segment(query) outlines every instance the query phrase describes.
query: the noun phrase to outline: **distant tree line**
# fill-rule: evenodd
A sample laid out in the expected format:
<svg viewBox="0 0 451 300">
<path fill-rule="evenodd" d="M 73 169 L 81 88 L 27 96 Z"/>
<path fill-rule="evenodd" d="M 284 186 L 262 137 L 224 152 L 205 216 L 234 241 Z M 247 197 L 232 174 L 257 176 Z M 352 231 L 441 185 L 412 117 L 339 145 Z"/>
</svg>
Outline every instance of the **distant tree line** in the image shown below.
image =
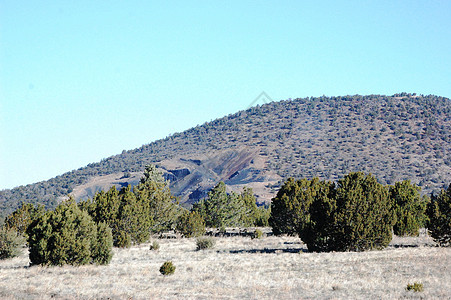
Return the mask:
<svg viewBox="0 0 451 300">
<path fill-rule="evenodd" d="M 48 265 L 62 265 L 67 264 L 80 265 L 89 263 L 106 264 L 112 259 L 112 245 L 119 247 L 128 247 L 148 241 L 151 234 L 174 230 L 186 237 L 199 236 L 205 234 L 205 227 L 243 226 L 268 225 L 269 212 L 263 208 L 257 208 L 256 201 L 251 189 L 244 188 L 242 194 L 226 194 L 224 183 L 220 183 L 210 192 L 208 197 L 189 211 L 178 205 L 176 198 L 172 195 L 167 182 L 154 165 L 148 165 L 140 182 L 136 187 L 127 186 L 119 191 L 113 186 L 107 192 L 101 191 L 95 194 L 94 198 L 77 203 L 71 198 L 61 203 L 53 210 L 45 211 L 44 206 L 35 206 L 29 203 L 22 205 L 6 218 L 1 237 L 0 249 L 4 241 L 9 241 L 6 257 L 17 255 L 17 249 L 25 237 L 29 247 L 31 264 Z"/>
<path fill-rule="evenodd" d="M 162 175 L 153 165 L 148 165 L 140 183 L 132 189 L 129 185 L 118 192 L 114 186 L 107 192 L 98 192 L 94 198 L 76 203 L 74 199 L 65 200 L 53 210 L 45 211 L 44 207 L 24 204 L 8 216 L 0 230 L 0 259 L 16 256 L 26 239 L 29 249 L 29 257 L 32 265 L 59 265 L 108 264 L 112 257 L 112 247 L 127 247 L 149 241 L 151 234 L 174 230 L 186 237 L 192 237 L 204 235 L 206 226 L 223 229 L 230 227 L 271 226 L 274 234 L 298 235 L 311 251 L 360 251 L 385 248 L 392 239 L 392 234 L 418 236 L 420 227 L 427 227 L 432 238 L 441 246 L 451 246 L 451 184 L 439 193 L 421 197 L 419 188 L 408 180 L 385 186 L 379 183 L 373 175 L 360 172 L 349 173 L 336 183 L 315 178 L 295 180 L 291 178 L 286 181 L 272 200 L 271 208 L 257 207 L 252 189 L 246 188 L 239 194 L 233 192 L 227 193 L 225 184 L 221 181 L 209 192 L 207 197 L 194 205 L 189 211 L 179 206 Z"/>
<path fill-rule="evenodd" d="M 345 176 L 336 183 L 328 181 L 322 181 L 317 178 L 296 180 L 291 178 L 286 181 L 272 201 L 269 223 L 276 235 L 286 234 L 291 235 L 298 235 L 307 246 L 310 251 L 360 251 L 385 248 L 392 239 L 392 233 L 402 236 L 409 235 L 418 235 L 420 227 L 427 227 L 430 234 L 439 245 L 449 246 L 451 239 L 451 184 L 446 191 L 442 190 L 438 196 L 432 194 L 431 199 L 420 196 L 420 189 L 409 181 L 398 182 L 391 186 L 385 186 L 377 182 L 374 176 L 360 172 L 354 172 Z"/>
</svg>

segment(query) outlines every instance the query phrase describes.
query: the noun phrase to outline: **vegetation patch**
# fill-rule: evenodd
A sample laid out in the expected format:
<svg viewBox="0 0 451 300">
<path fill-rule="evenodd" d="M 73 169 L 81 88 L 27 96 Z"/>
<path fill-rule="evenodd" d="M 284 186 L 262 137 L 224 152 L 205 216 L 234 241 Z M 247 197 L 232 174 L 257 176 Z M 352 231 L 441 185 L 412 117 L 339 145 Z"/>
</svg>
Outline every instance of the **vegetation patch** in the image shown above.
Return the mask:
<svg viewBox="0 0 451 300">
<path fill-rule="evenodd" d="M 161 274 L 166 276 L 174 274 L 176 268 L 173 264 L 172 261 L 167 261 L 165 262 L 164 262 L 162 266 L 161 266 L 159 270 Z"/>
<path fill-rule="evenodd" d="M 210 237 L 200 237 L 196 239 L 196 246 L 197 246 L 196 250 L 201 250 L 212 249 L 215 245 L 216 242 L 214 238 Z"/>
</svg>

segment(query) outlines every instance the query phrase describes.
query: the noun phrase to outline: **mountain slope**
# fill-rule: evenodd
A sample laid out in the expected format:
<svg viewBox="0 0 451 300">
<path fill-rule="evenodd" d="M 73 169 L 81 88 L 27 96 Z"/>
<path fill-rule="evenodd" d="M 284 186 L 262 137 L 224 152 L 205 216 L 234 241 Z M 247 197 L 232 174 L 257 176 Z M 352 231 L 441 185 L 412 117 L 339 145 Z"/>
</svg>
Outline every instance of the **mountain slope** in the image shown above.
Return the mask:
<svg viewBox="0 0 451 300">
<path fill-rule="evenodd" d="M 55 205 L 57 198 L 72 192 L 79 197 L 87 197 L 100 188 L 106 188 L 113 183 L 120 186 L 136 182 L 145 165 L 154 163 L 163 169 L 174 193 L 180 197 L 182 202 L 194 202 L 205 195 L 207 190 L 221 180 L 226 182 L 230 190 L 238 190 L 244 185 L 253 186 L 260 202 L 268 201 L 274 194 L 280 182 L 290 176 L 299 177 L 310 177 L 317 176 L 323 179 L 335 180 L 351 171 L 371 172 L 383 183 L 390 184 L 403 179 L 409 179 L 418 184 L 427 192 L 440 188 L 451 181 L 451 99 L 431 95 L 419 96 L 404 93 L 391 96 L 380 95 L 307 98 L 275 102 L 255 107 L 215 120 L 143 146 L 103 160 L 46 181 L 0 192 L 0 210 L 9 211 L 20 201 L 42 202 L 50 207 Z"/>
</svg>

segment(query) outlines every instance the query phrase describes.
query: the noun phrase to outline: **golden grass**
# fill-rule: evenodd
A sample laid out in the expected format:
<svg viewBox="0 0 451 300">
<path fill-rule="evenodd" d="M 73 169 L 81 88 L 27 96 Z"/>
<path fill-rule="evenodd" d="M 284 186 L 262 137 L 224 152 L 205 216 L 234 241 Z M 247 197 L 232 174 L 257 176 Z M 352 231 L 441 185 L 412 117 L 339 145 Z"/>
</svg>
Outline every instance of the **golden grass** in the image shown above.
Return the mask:
<svg viewBox="0 0 451 300">
<path fill-rule="evenodd" d="M 28 258 L 26 254 L 10 260 L 0 261 L 0 298 L 13 299 L 96 299 L 100 298 L 125 299 L 329 299 L 395 299 L 406 298 L 451 299 L 451 249 L 434 247 L 428 237 L 423 236 L 418 238 L 395 238 L 387 249 L 380 251 L 336 253 L 308 253 L 305 246 L 296 237 L 269 237 L 252 240 L 246 237 L 231 237 L 217 238 L 215 249 L 196 251 L 195 239 L 159 239 L 160 251 L 149 251 L 149 243 L 127 249 L 114 249 L 114 258 L 109 266 L 55 267 L 28 267 Z M 176 267 L 175 274 L 170 276 L 161 275 L 158 268 L 170 259 Z M 425 291 L 418 293 L 405 290 L 406 286 L 415 282 L 422 283 Z"/>
</svg>

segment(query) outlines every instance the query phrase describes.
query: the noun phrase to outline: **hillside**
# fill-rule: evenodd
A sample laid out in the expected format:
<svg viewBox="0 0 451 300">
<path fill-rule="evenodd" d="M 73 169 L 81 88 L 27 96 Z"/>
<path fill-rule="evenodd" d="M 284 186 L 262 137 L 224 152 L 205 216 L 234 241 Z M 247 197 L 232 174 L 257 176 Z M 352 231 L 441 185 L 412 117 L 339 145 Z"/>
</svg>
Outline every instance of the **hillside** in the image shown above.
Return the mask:
<svg viewBox="0 0 451 300">
<path fill-rule="evenodd" d="M 407 178 L 422 187 L 423 192 L 429 193 L 442 187 L 451 181 L 451 103 L 449 98 L 430 95 L 426 96 L 405 93 L 390 96 L 381 95 L 307 98 L 275 102 L 255 107 L 215 120 L 143 146 L 105 159 L 46 181 L 0 192 L 0 210 L 7 213 L 17 206 L 20 201 L 45 203 L 49 207 L 54 206 L 61 197 L 71 193 L 78 198 L 90 197 L 96 191 L 114 184 L 120 186 L 137 183 L 145 165 L 153 163 L 163 169 L 166 177 L 171 181 L 171 190 L 180 198 L 181 202 L 192 203 L 205 196 L 207 191 L 219 181 L 224 181 L 231 190 L 239 190 L 244 184 L 253 188 L 260 203 L 269 201 L 283 180 L 291 176 L 335 180 L 351 171 L 372 172 L 382 184 L 390 184 Z"/>
</svg>

